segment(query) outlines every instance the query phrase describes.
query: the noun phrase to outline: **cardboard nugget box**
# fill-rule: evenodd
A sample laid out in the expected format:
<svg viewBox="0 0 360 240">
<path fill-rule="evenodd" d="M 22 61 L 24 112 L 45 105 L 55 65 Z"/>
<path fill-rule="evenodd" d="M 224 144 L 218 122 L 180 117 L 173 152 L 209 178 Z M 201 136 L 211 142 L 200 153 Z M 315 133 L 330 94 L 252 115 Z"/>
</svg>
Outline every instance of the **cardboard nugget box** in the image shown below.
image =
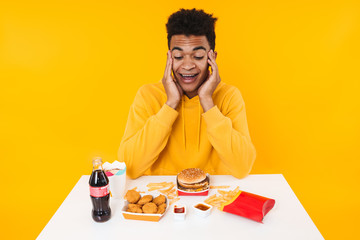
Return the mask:
<svg viewBox="0 0 360 240">
<path fill-rule="evenodd" d="M 126 199 L 124 205 L 124 206 L 122 209 L 122 215 L 123 215 L 125 219 L 131 220 L 135 220 L 152 221 L 157 222 L 165 215 L 169 208 L 169 202 L 166 196 L 166 195 L 158 193 L 159 194 L 153 193 L 155 194 L 149 193 L 146 194 L 141 194 L 141 198 L 142 197 L 146 195 L 152 195 L 154 199 L 155 198 L 160 195 L 164 195 L 166 199 L 166 209 L 164 213 L 162 214 L 155 214 L 141 213 L 137 213 L 127 212 L 129 202 Z"/>
</svg>

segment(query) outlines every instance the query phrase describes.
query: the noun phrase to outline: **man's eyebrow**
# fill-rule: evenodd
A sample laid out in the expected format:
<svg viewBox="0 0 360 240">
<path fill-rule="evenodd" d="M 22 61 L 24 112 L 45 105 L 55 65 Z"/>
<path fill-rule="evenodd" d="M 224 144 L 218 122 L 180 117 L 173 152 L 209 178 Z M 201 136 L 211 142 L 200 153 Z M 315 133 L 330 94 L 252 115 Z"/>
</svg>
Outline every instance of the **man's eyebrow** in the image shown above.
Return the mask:
<svg viewBox="0 0 360 240">
<path fill-rule="evenodd" d="M 202 49 L 206 51 L 206 48 L 202 46 L 197 46 L 199 47 L 196 47 L 192 50 L 194 51 Z"/>
<path fill-rule="evenodd" d="M 206 48 L 202 46 L 198 46 L 198 47 L 193 48 L 193 51 L 200 50 L 201 49 L 206 51 Z M 183 51 L 183 49 L 179 47 L 173 47 L 171 51 L 172 51 L 176 50 Z"/>
<path fill-rule="evenodd" d="M 177 50 L 182 51 L 183 51 L 183 49 L 179 47 L 173 47 L 171 51 Z"/>
</svg>

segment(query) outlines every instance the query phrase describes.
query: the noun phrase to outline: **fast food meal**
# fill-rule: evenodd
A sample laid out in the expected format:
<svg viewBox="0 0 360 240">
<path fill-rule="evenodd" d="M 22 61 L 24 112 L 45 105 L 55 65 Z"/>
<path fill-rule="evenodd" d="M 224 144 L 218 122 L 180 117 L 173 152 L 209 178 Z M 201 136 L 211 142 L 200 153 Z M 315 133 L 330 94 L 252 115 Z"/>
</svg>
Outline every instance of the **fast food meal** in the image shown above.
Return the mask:
<svg viewBox="0 0 360 240">
<path fill-rule="evenodd" d="M 127 192 L 125 196 L 125 199 L 130 203 L 137 203 L 139 200 L 141 196 L 140 197 L 140 193 L 134 190 L 131 190 L 127 191 Z"/>
<path fill-rule="evenodd" d="M 223 186 L 210 186 L 210 189 L 221 189 L 230 188 L 230 186 L 229 185 L 225 185 Z"/>
<path fill-rule="evenodd" d="M 139 205 L 144 205 L 151 202 L 153 200 L 153 196 L 151 195 L 146 195 L 142 197 L 141 197 L 139 201 L 136 203 Z"/>
<path fill-rule="evenodd" d="M 128 204 L 128 208 L 127 210 L 128 212 L 139 213 L 143 213 L 142 208 L 142 206 L 137 204 Z"/>
<path fill-rule="evenodd" d="M 185 216 L 187 212 L 186 207 L 185 205 L 181 204 L 176 204 L 175 206 L 174 204 L 173 211 L 173 215 L 175 220 L 185 220 Z"/>
<path fill-rule="evenodd" d="M 165 196 L 160 194 L 160 195 L 154 198 L 153 197 L 152 195 L 145 195 L 141 197 L 140 193 L 134 190 L 128 190 L 127 194 L 126 192 L 125 198 L 129 203 L 126 210 L 127 212 L 140 213 L 159 213 L 161 214 L 165 212 L 167 204 L 166 203 L 166 198 Z"/>
<path fill-rule="evenodd" d="M 237 187 L 233 190 L 226 191 L 218 190 L 218 192 L 220 195 L 218 196 L 215 194 L 207 198 L 204 202 L 217 208 L 220 209 L 222 203 L 224 203 L 230 201 L 239 191 L 239 187 Z"/>
<path fill-rule="evenodd" d="M 143 212 L 146 213 L 157 213 L 158 209 L 157 205 L 155 203 L 149 202 L 150 203 L 146 203 L 142 208 Z"/>
<path fill-rule="evenodd" d="M 171 205 L 173 201 L 177 201 L 178 200 L 177 197 L 178 196 L 176 191 L 175 190 L 175 184 L 172 182 L 161 182 L 159 183 L 150 183 L 147 185 L 148 189 L 148 191 L 154 191 L 156 190 L 167 196 L 168 199 L 172 200 L 170 204 Z M 158 205 L 161 203 L 155 203 Z"/>
<path fill-rule="evenodd" d="M 153 199 L 153 201 L 157 206 L 161 206 L 160 205 L 165 203 L 166 199 L 164 195 L 159 195 L 159 196 Z"/>
<path fill-rule="evenodd" d="M 166 188 L 172 189 L 170 188 L 174 187 L 174 183 L 170 182 L 162 182 L 160 183 L 150 183 L 147 185 L 148 189 L 148 191 L 152 191 Z"/>
<path fill-rule="evenodd" d="M 122 209 L 122 214 L 125 219 L 137 220 L 154 221 L 159 221 L 165 213 L 169 205 L 169 201 L 165 195 L 156 193 L 154 194 L 141 194 L 138 192 L 134 193 L 135 190 L 128 190 L 125 200 L 126 200 Z M 129 201 L 129 199 L 134 201 L 131 204 Z M 137 197 L 137 193 L 141 196 Z M 138 198 L 138 201 L 133 200 Z"/>
<path fill-rule="evenodd" d="M 206 211 L 211 207 L 204 204 L 200 203 L 198 205 L 197 203 L 194 207 L 202 211 Z"/>
<path fill-rule="evenodd" d="M 176 199 L 172 199 L 170 203 L 170 205 L 171 205 L 176 202 L 180 200 L 180 198 L 174 198 Z"/>
<path fill-rule="evenodd" d="M 215 206 L 220 210 L 226 212 L 234 214 L 248 218 L 261 223 L 264 217 L 273 207 L 276 200 L 265 197 L 242 191 L 239 190 L 239 186 L 237 188 L 231 191 L 226 191 L 218 190 L 219 196 L 215 194 L 211 196 L 207 199 L 204 202 L 210 205 Z"/>
<path fill-rule="evenodd" d="M 166 203 L 163 203 L 158 206 L 158 210 L 157 213 L 159 214 L 163 214 L 165 212 L 167 204 L 166 206 Z"/>
<path fill-rule="evenodd" d="M 196 215 L 200 216 L 201 217 L 205 217 L 209 216 L 213 207 L 212 206 L 205 203 L 199 202 L 201 203 L 198 203 L 194 205 L 193 204 L 193 209 Z"/>
<path fill-rule="evenodd" d="M 181 195 L 206 195 L 208 194 L 209 186 L 209 177 L 204 171 L 199 168 L 189 168 L 181 171 L 177 176 L 177 188 L 180 196 Z M 187 193 L 195 193 L 193 194 L 185 194 Z"/>
</svg>

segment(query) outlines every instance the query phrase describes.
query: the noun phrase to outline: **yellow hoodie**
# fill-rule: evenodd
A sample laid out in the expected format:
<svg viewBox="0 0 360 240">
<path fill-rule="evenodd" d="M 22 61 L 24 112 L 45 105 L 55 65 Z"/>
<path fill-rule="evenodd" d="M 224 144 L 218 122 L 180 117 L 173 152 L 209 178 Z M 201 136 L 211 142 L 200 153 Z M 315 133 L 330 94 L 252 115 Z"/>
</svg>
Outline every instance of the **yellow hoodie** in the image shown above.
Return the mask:
<svg viewBox="0 0 360 240">
<path fill-rule="evenodd" d="M 256 152 L 249 135 L 244 102 L 240 92 L 237 88 L 220 82 L 213 94 L 214 107 L 204 113 L 197 95 L 190 99 L 184 95 L 176 110 L 165 104 L 167 98 L 162 82 L 145 85 L 141 87 L 136 95 L 134 102 L 131 106 L 125 131 L 118 153 L 118 160 L 126 162 L 128 175 L 132 178 L 136 178 L 142 175 L 175 175 L 185 168 L 198 167 L 210 174 L 230 174 L 238 178 L 243 178 L 250 172 L 256 156 Z"/>
</svg>

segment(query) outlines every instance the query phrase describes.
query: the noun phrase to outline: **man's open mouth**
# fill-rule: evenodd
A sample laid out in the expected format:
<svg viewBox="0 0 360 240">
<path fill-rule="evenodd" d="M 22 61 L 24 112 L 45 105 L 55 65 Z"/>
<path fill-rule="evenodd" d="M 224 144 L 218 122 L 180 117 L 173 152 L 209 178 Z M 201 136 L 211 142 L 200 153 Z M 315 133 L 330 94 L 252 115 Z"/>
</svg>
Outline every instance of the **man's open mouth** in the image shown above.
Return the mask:
<svg viewBox="0 0 360 240">
<path fill-rule="evenodd" d="M 184 82 L 187 83 L 189 83 L 194 81 L 196 77 L 197 75 L 198 77 L 199 73 L 195 74 L 180 74 L 179 72 L 179 74 Z"/>
</svg>

